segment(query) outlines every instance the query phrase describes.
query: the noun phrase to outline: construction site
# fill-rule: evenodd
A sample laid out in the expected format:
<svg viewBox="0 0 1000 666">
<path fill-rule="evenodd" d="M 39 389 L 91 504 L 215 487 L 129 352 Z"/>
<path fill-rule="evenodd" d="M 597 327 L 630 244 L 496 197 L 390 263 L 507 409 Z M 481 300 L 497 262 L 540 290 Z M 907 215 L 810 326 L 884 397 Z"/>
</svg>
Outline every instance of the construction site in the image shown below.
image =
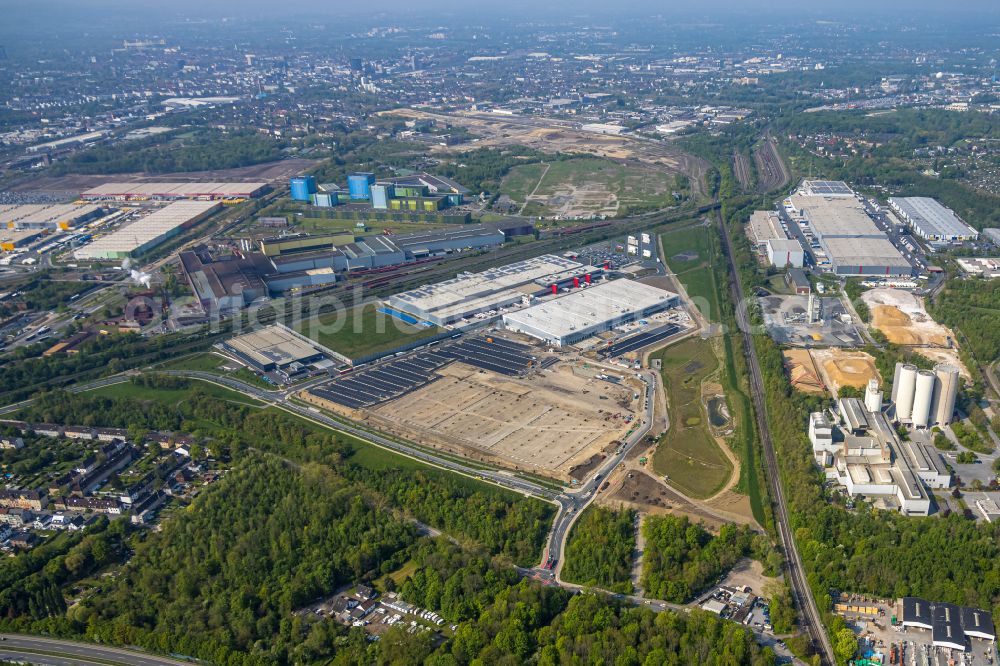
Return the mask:
<svg viewBox="0 0 1000 666">
<path fill-rule="evenodd" d="M 820 346 L 859 347 L 863 342 L 852 316 L 838 297 L 821 297 L 814 294 L 804 295 L 771 295 L 760 297 L 759 301 L 764 318 L 764 324 L 768 334 L 779 344 L 804 347 Z"/>
<path fill-rule="evenodd" d="M 864 292 L 861 297 L 871 312 L 871 326 L 883 333 L 889 342 L 914 348 L 916 352 L 936 362 L 950 363 L 958 366 L 965 377 L 970 376 L 960 358 L 955 343 L 954 333 L 946 327 L 934 321 L 927 312 L 922 298 L 908 291 L 886 288 L 875 288 Z"/>
<path fill-rule="evenodd" d="M 574 472 L 594 458 L 614 451 L 637 424 L 646 385 L 629 374 L 578 360 L 531 356 L 534 348 L 493 335 L 486 338 L 468 338 L 453 344 L 431 347 L 366 368 L 301 394 L 305 401 L 416 442 L 477 460 L 534 472 L 572 482 Z"/>
</svg>

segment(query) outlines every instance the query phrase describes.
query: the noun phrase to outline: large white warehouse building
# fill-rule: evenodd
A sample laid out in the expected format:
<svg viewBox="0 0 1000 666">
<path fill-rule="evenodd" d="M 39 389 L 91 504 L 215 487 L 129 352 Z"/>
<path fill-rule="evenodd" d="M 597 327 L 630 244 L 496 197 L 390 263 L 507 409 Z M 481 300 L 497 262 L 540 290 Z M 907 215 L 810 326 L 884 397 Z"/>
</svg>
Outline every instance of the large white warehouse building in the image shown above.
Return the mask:
<svg viewBox="0 0 1000 666">
<path fill-rule="evenodd" d="M 74 251 L 74 257 L 78 259 L 120 259 L 137 257 L 209 216 L 221 207 L 220 203 L 212 201 L 176 201 L 140 219 L 95 240 L 91 243 Z"/>
<path fill-rule="evenodd" d="M 944 242 L 974 240 L 978 238 L 978 232 L 963 221 L 951 210 L 929 197 L 902 197 L 888 199 L 890 206 L 911 228 L 916 235 L 928 241 Z"/>
<path fill-rule="evenodd" d="M 506 329 L 526 334 L 558 347 L 565 346 L 651 314 L 675 307 L 680 303 L 677 294 L 635 281 L 623 279 L 614 281 L 606 281 L 588 288 L 582 288 L 562 297 L 547 301 L 520 311 L 503 315 L 503 322 Z"/>
<path fill-rule="evenodd" d="M 800 225 L 807 236 L 811 234 L 829 258 L 834 274 L 847 276 L 851 275 L 912 276 L 912 266 L 868 215 L 862 205 L 847 186 L 840 181 L 804 181 L 797 192 L 784 201 L 785 210 L 796 224 Z"/>
</svg>

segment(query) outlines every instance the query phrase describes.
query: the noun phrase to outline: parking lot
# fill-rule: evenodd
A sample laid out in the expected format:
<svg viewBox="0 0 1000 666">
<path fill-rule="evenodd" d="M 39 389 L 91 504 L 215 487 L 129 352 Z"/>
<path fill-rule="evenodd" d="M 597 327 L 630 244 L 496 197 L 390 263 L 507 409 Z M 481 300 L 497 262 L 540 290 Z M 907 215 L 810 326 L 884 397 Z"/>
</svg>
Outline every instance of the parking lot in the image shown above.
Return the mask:
<svg viewBox="0 0 1000 666">
<path fill-rule="evenodd" d="M 359 370 L 312 389 L 311 393 L 320 398 L 351 409 L 369 408 L 404 396 L 425 386 L 438 378 L 437 370 L 455 360 L 502 375 L 515 377 L 523 374 L 536 363 L 531 347 L 504 339 L 489 337 L 471 337 L 434 346 Z"/>
<path fill-rule="evenodd" d="M 611 345 L 599 351 L 605 357 L 614 357 L 641 349 L 669 338 L 681 332 L 682 328 L 675 324 L 668 324 L 644 332 Z"/>
</svg>

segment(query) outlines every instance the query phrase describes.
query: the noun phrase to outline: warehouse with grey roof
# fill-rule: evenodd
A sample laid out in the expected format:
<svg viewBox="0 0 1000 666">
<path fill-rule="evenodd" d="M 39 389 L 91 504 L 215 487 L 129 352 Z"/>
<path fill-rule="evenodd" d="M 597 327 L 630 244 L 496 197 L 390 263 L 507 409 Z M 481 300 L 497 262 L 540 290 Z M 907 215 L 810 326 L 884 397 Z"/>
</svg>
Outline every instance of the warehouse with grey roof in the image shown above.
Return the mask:
<svg viewBox="0 0 1000 666">
<path fill-rule="evenodd" d="M 936 242 L 957 242 L 978 239 L 978 232 L 963 221 L 951 210 L 931 197 L 898 197 L 887 200 L 890 206 L 910 227 L 915 234 L 926 240 Z"/>
</svg>

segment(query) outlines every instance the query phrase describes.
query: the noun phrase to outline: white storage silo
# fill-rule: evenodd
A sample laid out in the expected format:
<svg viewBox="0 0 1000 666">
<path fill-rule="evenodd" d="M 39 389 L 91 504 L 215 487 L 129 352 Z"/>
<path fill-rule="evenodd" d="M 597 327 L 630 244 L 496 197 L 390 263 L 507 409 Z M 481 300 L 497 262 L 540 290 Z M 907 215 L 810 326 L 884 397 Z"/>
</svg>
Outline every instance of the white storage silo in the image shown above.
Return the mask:
<svg viewBox="0 0 1000 666">
<path fill-rule="evenodd" d="M 930 419 L 931 405 L 932 405 L 937 378 L 933 371 L 921 370 L 917 373 L 914 398 L 911 417 L 914 427 L 927 427 Z"/>
<path fill-rule="evenodd" d="M 935 366 L 934 371 L 937 378 L 934 399 L 932 405 L 931 422 L 940 425 L 946 425 L 951 422 L 955 407 L 960 380 L 959 368 L 953 365 L 943 363 Z"/>
<path fill-rule="evenodd" d="M 911 418 L 915 393 L 917 374 L 917 367 L 911 364 L 897 364 L 892 394 L 892 398 L 896 408 L 896 421 L 909 421 Z"/>
<path fill-rule="evenodd" d="M 883 399 L 883 392 L 879 390 L 878 380 L 873 378 L 868 383 L 865 395 L 865 407 L 869 413 L 875 414 L 881 411 Z"/>
</svg>

